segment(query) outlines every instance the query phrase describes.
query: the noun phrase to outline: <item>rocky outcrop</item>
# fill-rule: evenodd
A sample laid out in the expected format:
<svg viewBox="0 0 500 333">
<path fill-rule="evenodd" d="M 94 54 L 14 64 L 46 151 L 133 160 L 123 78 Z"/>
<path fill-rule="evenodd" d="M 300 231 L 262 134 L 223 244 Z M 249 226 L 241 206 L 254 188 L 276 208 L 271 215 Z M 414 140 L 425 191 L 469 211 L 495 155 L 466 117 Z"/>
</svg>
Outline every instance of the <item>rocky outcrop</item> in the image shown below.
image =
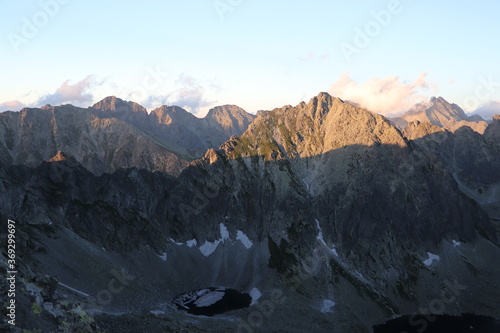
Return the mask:
<svg viewBox="0 0 500 333">
<path fill-rule="evenodd" d="M 67 160 L 67 156 L 64 152 L 60 151 L 58 151 L 58 153 L 47 161 L 50 162 L 56 162 L 60 161 Z"/>
<path fill-rule="evenodd" d="M 494 116 L 493 117 L 492 122 L 485 131 L 484 135 L 491 144 L 498 146 L 500 145 L 500 115 L 496 115 Z"/>
<path fill-rule="evenodd" d="M 424 138 L 429 135 L 437 133 L 444 133 L 448 132 L 444 128 L 434 125 L 429 122 L 412 121 L 406 125 L 402 131 L 403 136 L 410 140 L 414 140 Z"/>
</svg>

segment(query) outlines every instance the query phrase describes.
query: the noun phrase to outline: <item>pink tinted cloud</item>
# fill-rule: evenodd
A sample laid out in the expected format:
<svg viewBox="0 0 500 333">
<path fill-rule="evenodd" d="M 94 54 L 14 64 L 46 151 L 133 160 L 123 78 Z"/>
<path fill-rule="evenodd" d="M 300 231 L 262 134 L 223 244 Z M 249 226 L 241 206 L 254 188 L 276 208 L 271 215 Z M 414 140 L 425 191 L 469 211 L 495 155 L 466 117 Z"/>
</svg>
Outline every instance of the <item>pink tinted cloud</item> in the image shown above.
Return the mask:
<svg viewBox="0 0 500 333">
<path fill-rule="evenodd" d="M 14 101 L 9 101 L 2 103 L 0 103 L 0 112 L 7 111 L 18 111 L 22 109 L 27 106 L 25 104 L 17 100 L 12 100 Z"/>
<path fill-rule="evenodd" d="M 361 83 L 351 79 L 349 73 L 344 73 L 332 86 L 330 90 L 331 94 L 354 103 L 371 111 L 379 113 L 390 117 L 398 115 L 408 110 L 415 104 L 428 99 L 428 93 L 436 94 L 437 90 L 436 85 L 429 83 L 426 78 L 427 73 L 425 72 L 412 82 L 402 82 L 398 76 L 392 76 L 384 78 L 374 78 Z"/>
<path fill-rule="evenodd" d="M 94 76 L 90 75 L 74 84 L 70 84 L 70 80 L 63 82 L 61 86 L 57 88 L 55 92 L 41 97 L 36 104 L 40 106 L 47 104 L 55 105 L 68 104 L 74 104 L 80 106 L 85 106 L 92 103 L 93 97 L 92 93 L 89 91 L 92 85 L 96 83 Z"/>
</svg>

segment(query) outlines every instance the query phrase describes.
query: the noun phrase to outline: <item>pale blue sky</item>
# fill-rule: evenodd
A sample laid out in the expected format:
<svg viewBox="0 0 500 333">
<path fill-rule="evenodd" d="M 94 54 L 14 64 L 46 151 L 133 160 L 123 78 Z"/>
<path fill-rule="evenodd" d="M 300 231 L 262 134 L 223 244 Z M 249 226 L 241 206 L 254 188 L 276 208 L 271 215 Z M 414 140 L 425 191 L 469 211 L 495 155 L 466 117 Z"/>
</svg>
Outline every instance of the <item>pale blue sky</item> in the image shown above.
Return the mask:
<svg viewBox="0 0 500 333">
<path fill-rule="evenodd" d="M 36 105 L 41 102 L 66 103 L 87 106 L 108 95 L 134 100 L 150 108 L 166 104 L 178 104 L 202 116 L 212 106 L 223 104 L 237 104 L 250 112 L 298 103 L 325 91 L 358 102 L 373 110 L 387 114 L 399 113 L 416 101 L 435 95 L 440 95 L 470 111 L 483 104 L 500 100 L 500 45 L 497 40 L 500 29 L 500 0 L 458 1 L 403 0 L 381 1 L 332 1 L 196 0 L 102 1 L 52 0 L 30 1 L 0 0 L 0 75 L 2 79 L 0 102 L 19 101 L 26 105 Z M 395 9 L 390 17 L 379 24 L 372 13 Z M 360 31 L 369 34 L 367 46 L 356 42 Z M 347 45 L 357 48 L 349 60 L 342 50 Z M 26 25 L 39 24 L 38 32 L 28 31 Z M 150 77 L 150 71 L 161 72 L 156 81 Z M 45 3 L 59 6 L 47 9 Z"/>
</svg>

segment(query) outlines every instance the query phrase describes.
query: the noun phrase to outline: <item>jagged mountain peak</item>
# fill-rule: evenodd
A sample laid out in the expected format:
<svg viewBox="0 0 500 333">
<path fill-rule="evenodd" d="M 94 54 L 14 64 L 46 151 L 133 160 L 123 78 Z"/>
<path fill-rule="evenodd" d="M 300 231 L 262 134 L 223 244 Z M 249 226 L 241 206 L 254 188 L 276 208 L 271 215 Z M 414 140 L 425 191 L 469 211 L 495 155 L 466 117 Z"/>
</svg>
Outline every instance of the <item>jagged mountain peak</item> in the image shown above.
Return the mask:
<svg viewBox="0 0 500 333">
<path fill-rule="evenodd" d="M 308 102 L 307 107 L 313 111 L 311 115 L 314 117 L 320 116 L 320 117 L 326 114 L 325 111 L 330 110 L 332 106 L 335 102 L 337 102 L 341 101 L 340 99 L 332 97 L 331 95 L 325 92 L 321 92 L 316 96 L 310 99 L 309 104 Z"/>
<path fill-rule="evenodd" d="M 179 122 L 187 125 L 191 122 L 196 122 L 199 120 L 196 116 L 184 109 L 178 106 L 170 106 L 164 105 L 155 109 L 150 113 L 155 116 L 156 116 L 161 124 L 170 124 L 173 122 Z"/>
<path fill-rule="evenodd" d="M 236 105 L 228 104 L 225 105 L 217 106 L 210 109 L 208 113 L 207 112 L 207 117 L 214 117 L 220 114 L 234 114 L 232 115 L 239 114 L 246 114 L 245 110 Z"/>
<path fill-rule="evenodd" d="M 430 100 L 430 104 L 425 110 L 429 117 L 435 117 L 435 113 L 440 113 L 444 116 L 457 121 L 466 120 L 468 119 L 464 111 L 457 105 L 453 103 L 450 103 L 442 97 L 440 96 L 438 97 L 432 97 Z"/>
<path fill-rule="evenodd" d="M 369 146 L 381 144 L 395 145 L 403 148 L 407 145 L 399 130 L 383 116 L 352 105 L 326 93 L 320 93 L 307 103 L 303 102 L 294 107 L 288 105 L 268 112 L 260 112 L 256 119 L 242 136 L 239 143 L 230 153 L 231 157 L 259 154 L 268 159 L 278 159 L 286 156 L 291 157 L 308 157 L 322 154 L 343 147 L 352 145 Z"/>
<path fill-rule="evenodd" d="M 433 96 L 430 98 L 430 102 L 434 103 L 436 102 L 449 104 L 447 100 L 446 100 L 441 96 L 435 97 L 437 96 Z"/>
<path fill-rule="evenodd" d="M 151 112 L 154 114 L 168 114 L 175 115 L 183 117 L 191 117 L 191 116 L 195 117 L 194 115 L 181 107 L 174 105 L 170 106 L 166 105 L 162 105 Z"/>
<path fill-rule="evenodd" d="M 235 105 L 222 105 L 210 109 L 205 119 L 209 122 L 217 123 L 222 127 L 228 136 L 235 134 L 240 135 L 244 132 L 253 121 L 257 117 L 245 111 L 245 110 Z"/>
<path fill-rule="evenodd" d="M 124 112 L 148 112 L 145 108 L 137 103 L 123 100 L 114 96 L 109 96 L 94 104 L 91 108 L 96 109 L 101 111 Z"/>
<path fill-rule="evenodd" d="M 469 126 L 474 130 L 482 134 L 488 125 L 482 118 L 475 116 L 467 116 L 463 110 L 457 104 L 451 103 L 442 97 L 432 97 L 427 101 L 418 103 L 404 114 L 391 120 L 401 129 L 404 129 L 408 124 L 414 121 L 425 122 L 431 123 L 432 125 L 447 129 L 453 132 L 463 126 Z"/>
</svg>

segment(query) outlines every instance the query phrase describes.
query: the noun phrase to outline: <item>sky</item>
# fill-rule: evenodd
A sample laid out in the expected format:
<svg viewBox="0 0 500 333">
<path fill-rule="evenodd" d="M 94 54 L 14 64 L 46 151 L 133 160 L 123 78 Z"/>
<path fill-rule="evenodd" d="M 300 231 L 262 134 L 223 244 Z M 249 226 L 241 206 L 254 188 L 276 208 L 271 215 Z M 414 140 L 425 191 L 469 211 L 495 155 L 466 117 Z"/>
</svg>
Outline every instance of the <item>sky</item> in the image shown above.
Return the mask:
<svg viewBox="0 0 500 333">
<path fill-rule="evenodd" d="M 48 0 L 28 1 L 0 0 L 0 111 L 51 105 L 70 104 L 86 107 L 110 95 L 137 102 L 150 109 L 165 105 L 178 105 L 201 117 L 212 107 L 225 104 L 235 104 L 252 113 L 307 101 L 323 91 L 388 116 L 400 114 L 419 102 L 438 95 L 459 105 L 467 112 L 478 112 L 487 116 L 500 112 L 500 85 L 499 0 L 441 0 L 372 0 L 346 1 L 324 0 L 293 1 L 235 0 L 149 0 L 143 1 L 119 0 Z"/>
</svg>

